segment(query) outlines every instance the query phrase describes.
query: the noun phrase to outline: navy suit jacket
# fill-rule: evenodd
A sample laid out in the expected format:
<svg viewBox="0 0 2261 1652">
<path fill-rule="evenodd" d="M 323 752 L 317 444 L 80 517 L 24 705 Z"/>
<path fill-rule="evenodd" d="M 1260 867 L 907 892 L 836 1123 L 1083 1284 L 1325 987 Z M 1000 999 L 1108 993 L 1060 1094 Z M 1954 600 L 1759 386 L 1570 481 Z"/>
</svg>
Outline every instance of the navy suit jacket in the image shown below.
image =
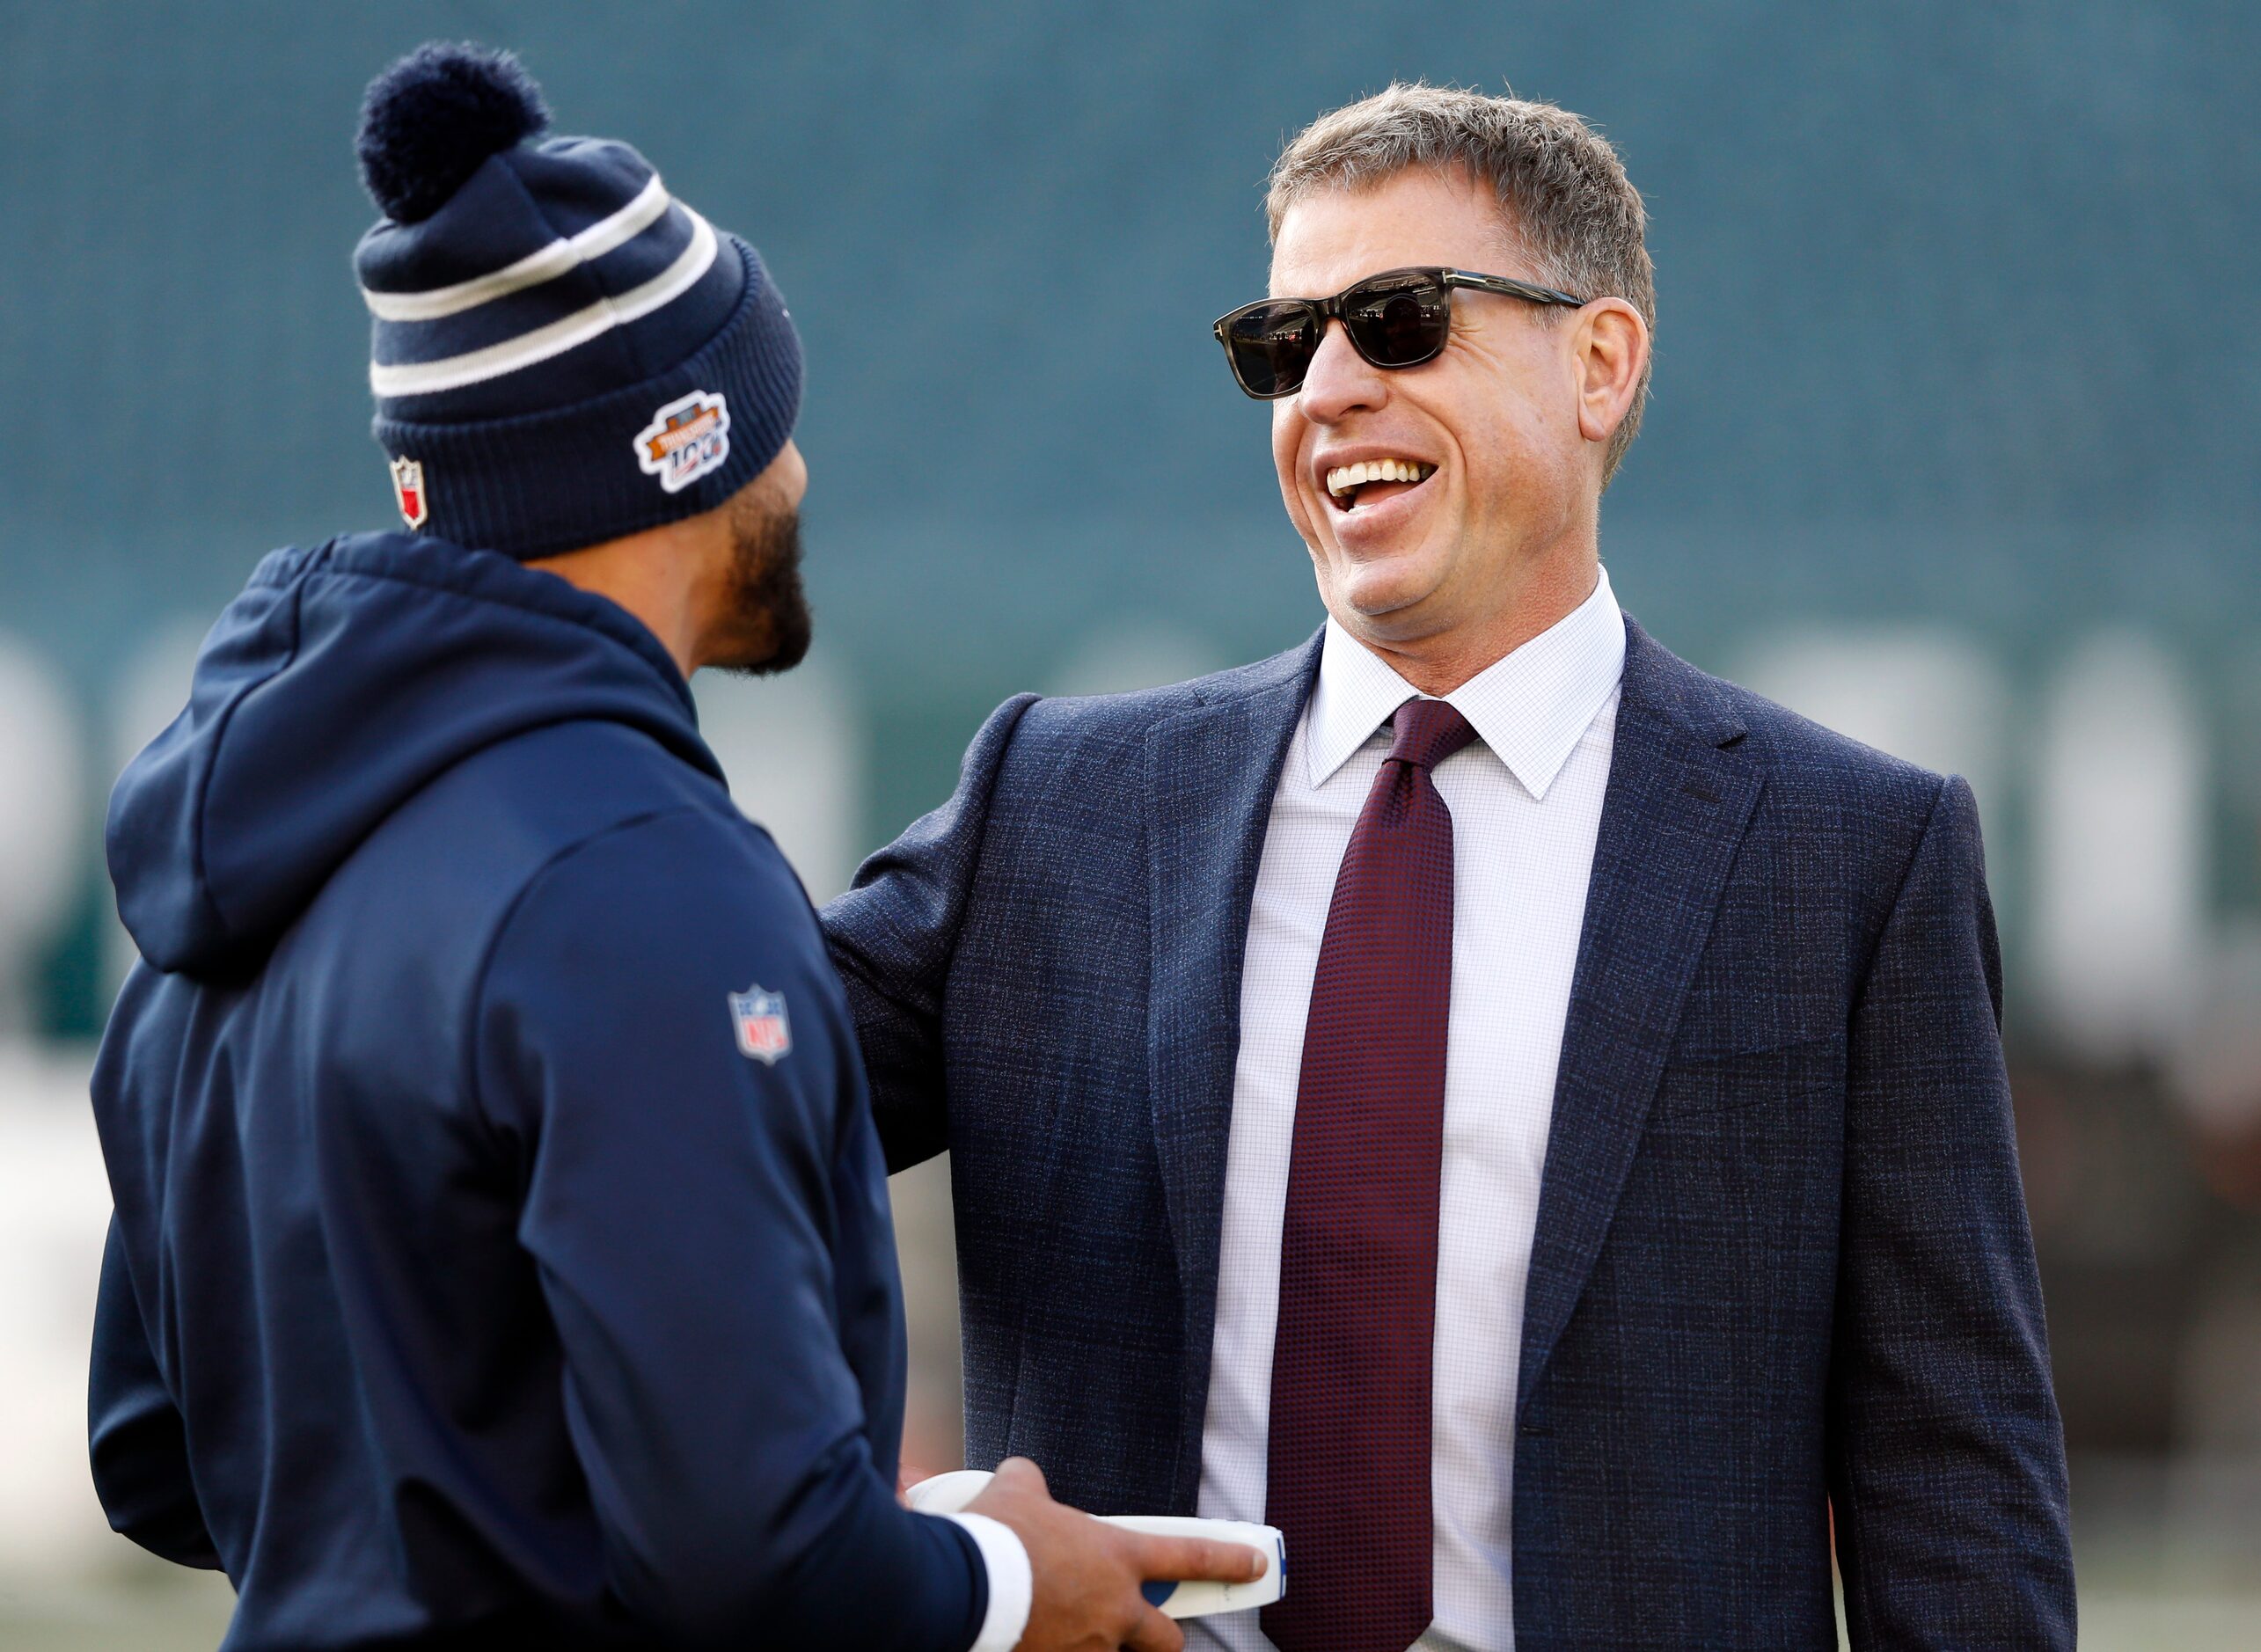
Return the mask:
<svg viewBox="0 0 2261 1652">
<path fill-rule="evenodd" d="M 2074 1632 L 2066 1474 L 2001 1046 L 1999 957 L 1970 789 L 1855 744 L 1679 661 L 1629 621 L 1621 702 L 1559 1069 L 1516 1381 L 1514 1609 L 1518 1647 L 1833 1646 L 1831 1524 L 1856 1645 L 2072 1647 Z M 950 1150 L 962 1286 L 969 1461 L 1032 1456 L 1065 1501 L 1102 1511 L 1193 1512 L 1197 1497 L 1247 921 L 1277 777 L 1318 668 L 1318 640 L 1272 660 L 1172 688 L 1101 698 L 1008 701 L 982 727 L 953 799 L 870 860 L 824 922 L 857 1020 L 891 1168 Z"/>
</svg>

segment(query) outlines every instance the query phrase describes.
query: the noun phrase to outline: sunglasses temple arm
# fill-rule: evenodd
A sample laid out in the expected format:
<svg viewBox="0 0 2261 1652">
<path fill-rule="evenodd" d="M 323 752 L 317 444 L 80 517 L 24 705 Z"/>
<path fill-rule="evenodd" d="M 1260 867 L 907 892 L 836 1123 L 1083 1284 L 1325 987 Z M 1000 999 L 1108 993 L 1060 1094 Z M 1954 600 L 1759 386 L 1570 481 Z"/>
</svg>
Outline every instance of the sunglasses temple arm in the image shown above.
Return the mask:
<svg viewBox="0 0 2261 1652">
<path fill-rule="evenodd" d="M 1447 287 L 1468 288 L 1519 298 L 1530 302 L 1569 307 L 1583 307 L 1587 301 L 1558 290 L 1472 272 L 1449 269 L 1443 272 L 1443 281 Z"/>
</svg>

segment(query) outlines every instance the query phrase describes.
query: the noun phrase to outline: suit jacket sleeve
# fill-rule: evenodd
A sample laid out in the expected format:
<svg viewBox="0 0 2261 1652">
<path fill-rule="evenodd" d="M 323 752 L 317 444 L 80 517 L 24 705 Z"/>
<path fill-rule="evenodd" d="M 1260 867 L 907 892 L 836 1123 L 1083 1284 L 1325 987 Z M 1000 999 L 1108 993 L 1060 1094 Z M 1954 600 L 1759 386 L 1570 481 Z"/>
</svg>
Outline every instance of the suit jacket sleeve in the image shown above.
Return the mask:
<svg viewBox="0 0 2261 1652">
<path fill-rule="evenodd" d="M 897 840 L 864 862 L 850 891 L 827 906 L 822 917 L 832 960 L 845 984 L 867 1070 L 875 1115 L 890 1173 L 941 1153 L 948 1144 L 943 1065 L 942 1016 L 950 965 L 987 833 L 992 793 L 1016 726 L 1036 696 L 1023 694 L 1006 702 L 986 720 L 967 752 L 957 788 L 947 804 L 914 822 Z"/>
<path fill-rule="evenodd" d="M 1854 1004 L 1849 1054 L 1839 1310 L 1829 1391 L 1829 1475 L 1848 1626 L 1855 1646 L 2072 1648 L 2074 1611 L 2062 1430 L 2052 1394 L 2041 1297 L 2018 1172 L 2010 1100 L 1999 1034 L 2001 977 L 1974 800 L 1965 783 L 1951 778 L 1941 788 Z"/>
<path fill-rule="evenodd" d="M 113 1529 L 163 1558 L 190 1567 L 217 1568 L 222 1563 L 205 1524 L 190 1473 L 184 1422 L 157 1365 L 127 1268 L 123 1248 L 114 1218 L 106 1241 L 98 1291 L 89 1385 L 90 1459 L 95 1487 Z"/>
</svg>

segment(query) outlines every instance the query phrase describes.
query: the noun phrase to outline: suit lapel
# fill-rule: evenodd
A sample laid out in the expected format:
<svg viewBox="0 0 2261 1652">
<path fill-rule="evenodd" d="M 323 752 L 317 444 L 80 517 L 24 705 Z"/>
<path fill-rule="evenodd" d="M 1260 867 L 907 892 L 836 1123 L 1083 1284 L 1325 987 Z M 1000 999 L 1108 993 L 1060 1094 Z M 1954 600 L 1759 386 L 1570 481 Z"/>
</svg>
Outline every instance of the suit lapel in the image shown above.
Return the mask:
<svg viewBox="0 0 2261 1652">
<path fill-rule="evenodd" d="M 1154 1137 L 1184 1308 L 1185 1386 L 1175 1480 L 1177 1499 L 1189 1513 L 1198 1479 L 1200 1421 L 1215 1306 L 1216 1280 L 1240 1012 L 1240 986 L 1249 910 L 1279 771 L 1316 672 L 1321 644 L 1315 636 L 1306 647 L 1256 668 L 1251 686 L 1157 723 L 1146 739 L 1146 812 L 1152 944 L 1147 1036 Z"/>
<path fill-rule="evenodd" d="M 1628 618 L 1628 646 L 1614 745 L 1562 1045 L 1526 1294 L 1518 1389 L 1519 1418 L 1591 1274 L 1636 1151 L 1689 984 L 1761 784 L 1755 766 L 1728 749 L 1743 730 L 1705 678 L 1653 642 Z"/>
</svg>

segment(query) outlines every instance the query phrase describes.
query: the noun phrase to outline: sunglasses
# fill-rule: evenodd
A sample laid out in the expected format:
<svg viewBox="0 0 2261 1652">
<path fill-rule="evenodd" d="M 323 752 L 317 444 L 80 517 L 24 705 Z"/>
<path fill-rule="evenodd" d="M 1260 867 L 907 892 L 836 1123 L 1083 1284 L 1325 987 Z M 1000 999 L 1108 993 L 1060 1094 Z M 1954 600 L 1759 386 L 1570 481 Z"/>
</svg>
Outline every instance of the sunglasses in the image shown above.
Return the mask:
<svg viewBox="0 0 2261 1652">
<path fill-rule="evenodd" d="M 1510 279 L 1442 267 L 1389 270 L 1361 280 L 1331 298 L 1271 298 L 1242 306 L 1212 324 L 1240 389 L 1252 398 L 1271 400 L 1297 393 L 1321 346 L 1329 318 L 1339 318 L 1353 347 L 1365 361 L 1378 369 L 1409 369 L 1433 360 L 1445 348 L 1451 329 L 1451 289 L 1460 288 L 1495 293 L 1534 303 L 1579 308 L 1586 302 L 1566 293 Z"/>
</svg>

